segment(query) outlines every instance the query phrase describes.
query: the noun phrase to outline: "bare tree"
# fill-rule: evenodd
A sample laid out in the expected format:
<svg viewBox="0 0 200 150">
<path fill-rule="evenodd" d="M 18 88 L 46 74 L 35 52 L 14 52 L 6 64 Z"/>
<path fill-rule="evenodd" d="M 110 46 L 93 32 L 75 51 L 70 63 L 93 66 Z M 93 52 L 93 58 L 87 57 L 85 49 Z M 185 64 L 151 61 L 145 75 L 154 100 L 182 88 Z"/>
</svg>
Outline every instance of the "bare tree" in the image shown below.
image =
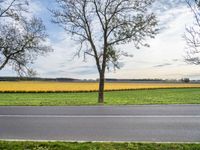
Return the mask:
<svg viewBox="0 0 200 150">
<path fill-rule="evenodd" d="M 27 75 L 33 75 L 36 73 L 30 68 L 30 64 L 35 60 L 38 55 L 42 55 L 52 50 L 50 47 L 45 44 L 44 45 L 47 35 L 45 32 L 45 27 L 40 19 L 33 17 L 31 19 L 27 19 L 24 14 L 28 12 L 28 1 L 24 0 L 13 0 L 9 1 L 5 0 L 0 0 L 0 70 L 2 70 L 6 65 L 10 65 L 20 76 Z"/>
<path fill-rule="evenodd" d="M 139 48 L 141 46 L 149 46 L 145 41 L 146 37 L 153 38 L 157 31 L 155 27 L 157 23 L 155 15 L 151 13 L 149 8 L 153 2 L 153 0 L 89 0 L 56 0 L 58 5 L 58 9 L 51 11 L 53 15 L 53 22 L 59 25 L 64 28 L 66 32 L 72 34 L 73 39 L 80 43 L 80 48 L 77 53 L 79 56 L 81 52 L 85 56 L 91 56 L 95 59 L 97 68 L 99 73 L 99 91 L 98 102 L 103 104 L 104 100 L 104 88 L 105 72 L 106 68 L 110 68 L 112 66 L 115 68 L 119 68 L 119 58 L 122 56 L 130 56 L 126 52 L 117 48 L 117 45 L 132 42 L 134 42 L 136 48 Z"/>
<path fill-rule="evenodd" d="M 28 0 L 0 0 L 0 15 L 1 19 L 4 18 L 9 18 L 7 17 L 17 20 L 19 20 L 20 16 L 21 18 L 21 13 L 24 12 L 28 12 L 27 7 L 29 5 Z"/>
<path fill-rule="evenodd" d="M 200 1 L 198 0 L 186 0 L 186 1 L 194 16 L 194 24 L 192 26 L 186 27 L 186 31 L 184 37 L 187 46 L 186 47 L 186 52 L 187 54 L 185 58 L 185 61 L 191 64 L 199 65 L 200 63 L 200 15 L 199 11 L 200 13 L 199 7 L 200 9 Z"/>
</svg>

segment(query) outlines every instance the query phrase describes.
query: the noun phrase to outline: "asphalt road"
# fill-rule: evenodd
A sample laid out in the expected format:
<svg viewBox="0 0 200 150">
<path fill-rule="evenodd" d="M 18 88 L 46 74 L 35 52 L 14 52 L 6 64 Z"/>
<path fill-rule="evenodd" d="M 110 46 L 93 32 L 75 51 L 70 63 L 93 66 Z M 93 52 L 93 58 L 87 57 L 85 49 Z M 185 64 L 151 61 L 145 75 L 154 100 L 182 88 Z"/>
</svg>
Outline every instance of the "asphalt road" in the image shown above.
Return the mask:
<svg viewBox="0 0 200 150">
<path fill-rule="evenodd" d="M 0 139 L 23 140 L 56 140 L 79 141 L 145 141 L 168 142 L 200 142 L 200 105 L 145 105 L 141 106 L 95 106 L 73 107 L 0 107 Z"/>
</svg>

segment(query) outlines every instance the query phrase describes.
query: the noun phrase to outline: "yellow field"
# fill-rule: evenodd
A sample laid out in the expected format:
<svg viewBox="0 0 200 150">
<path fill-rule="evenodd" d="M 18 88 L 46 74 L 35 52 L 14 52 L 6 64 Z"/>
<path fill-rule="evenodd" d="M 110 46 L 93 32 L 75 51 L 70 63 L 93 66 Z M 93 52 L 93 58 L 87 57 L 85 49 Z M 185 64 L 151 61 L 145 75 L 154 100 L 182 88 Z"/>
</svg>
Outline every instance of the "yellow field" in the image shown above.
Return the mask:
<svg viewBox="0 0 200 150">
<path fill-rule="evenodd" d="M 55 82 L 0 82 L 0 91 L 8 91 L 12 92 L 23 91 L 29 92 L 46 91 L 90 91 L 98 90 L 98 83 L 83 83 L 79 82 L 79 83 Z M 105 90 L 116 90 L 135 89 L 145 89 L 164 88 L 183 88 L 200 87 L 200 84 L 189 84 L 173 83 L 175 84 L 167 83 L 106 83 L 105 86 Z"/>
</svg>

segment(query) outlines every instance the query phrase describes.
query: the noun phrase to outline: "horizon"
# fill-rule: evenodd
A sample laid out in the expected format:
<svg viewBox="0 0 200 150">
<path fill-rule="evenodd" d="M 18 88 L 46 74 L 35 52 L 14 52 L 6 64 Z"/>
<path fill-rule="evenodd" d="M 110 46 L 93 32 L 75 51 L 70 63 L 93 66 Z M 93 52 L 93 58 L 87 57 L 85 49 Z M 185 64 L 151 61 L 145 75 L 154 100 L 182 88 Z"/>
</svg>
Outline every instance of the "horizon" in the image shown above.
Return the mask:
<svg viewBox="0 0 200 150">
<path fill-rule="evenodd" d="M 48 78 L 36 76 L 35 77 L 25 76 L 0 76 L 0 80 L 2 78 L 17 78 L 21 79 L 19 78 L 26 79 L 26 78 L 33 79 L 54 79 L 52 80 L 58 79 L 62 79 L 77 80 L 93 80 L 95 81 L 100 79 L 98 78 L 94 79 L 90 78 L 86 78 L 82 79 L 80 78 L 64 77 L 46 77 Z M 173 78 L 169 79 L 165 78 L 105 78 L 105 80 L 137 80 L 135 81 L 140 80 L 145 80 L 143 81 L 148 80 L 146 81 L 151 80 L 153 80 L 151 81 L 155 80 L 168 81 L 166 80 L 171 81 L 179 81 L 183 79 L 189 79 L 191 81 L 200 81 L 200 79 L 196 79 L 184 78 Z"/>
</svg>

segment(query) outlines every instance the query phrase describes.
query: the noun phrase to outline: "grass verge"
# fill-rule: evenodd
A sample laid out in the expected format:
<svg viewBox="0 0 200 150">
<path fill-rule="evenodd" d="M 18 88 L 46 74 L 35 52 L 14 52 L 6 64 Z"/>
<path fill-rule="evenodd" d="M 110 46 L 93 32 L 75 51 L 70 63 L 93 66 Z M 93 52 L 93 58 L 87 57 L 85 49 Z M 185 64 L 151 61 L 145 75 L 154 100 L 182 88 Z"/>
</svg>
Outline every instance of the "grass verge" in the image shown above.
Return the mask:
<svg viewBox="0 0 200 150">
<path fill-rule="evenodd" d="M 147 104 L 200 104 L 200 88 L 186 88 L 182 89 L 164 89 L 144 90 L 122 91 L 105 92 L 105 105 L 124 105 Z M 97 92 L 93 92 L 91 93 L 0 93 L 0 106 L 54 106 L 87 105 L 97 105 L 97 98 L 98 94 Z"/>
<path fill-rule="evenodd" d="M 0 149 L 3 150 L 199 150 L 200 148 L 200 144 L 188 144 L 168 143 L 166 144 L 162 143 L 92 143 L 88 142 L 84 143 L 79 143 L 73 142 L 69 143 L 65 142 L 12 142 L 0 141 Z"/>
</svg>

